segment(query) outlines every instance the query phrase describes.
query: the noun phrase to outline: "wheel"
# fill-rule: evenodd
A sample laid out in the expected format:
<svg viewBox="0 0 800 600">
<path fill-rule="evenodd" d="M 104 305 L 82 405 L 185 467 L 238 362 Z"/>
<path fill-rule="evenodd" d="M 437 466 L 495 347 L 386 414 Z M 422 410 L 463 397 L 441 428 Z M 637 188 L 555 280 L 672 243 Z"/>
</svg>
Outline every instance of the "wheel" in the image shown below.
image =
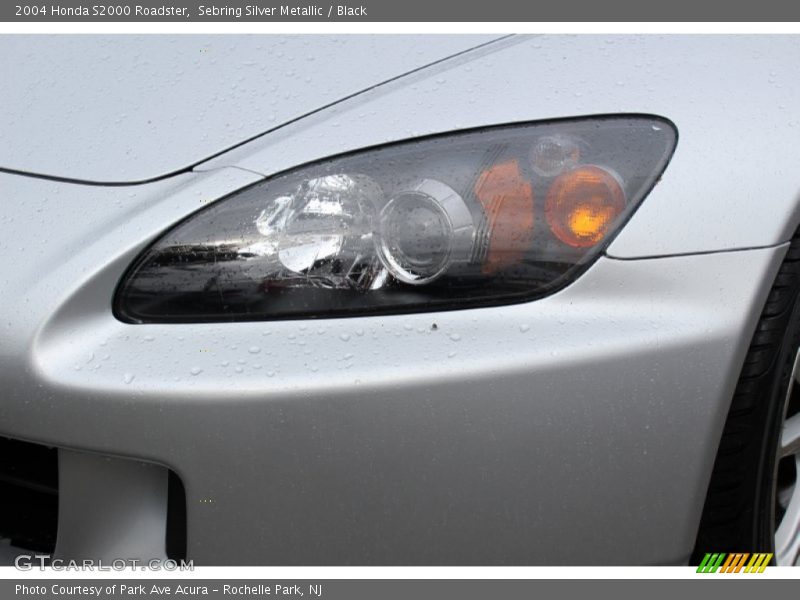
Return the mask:
<svg viewBox="0 0 800 600">
<path fill-rule="evenodd" d="M 774 490 L 775 506 L 773 528 L 775 532 L 774 542 L 776 559 L 779 565 L 800 565 L 800 486 L 796 483 L 800 472 L 800 351 L 795 357 L 791 383 L 787 396 L 783 418 L 780 442 L 778 449 L 776 474 L 774 480 Z"/>
<path fill-rule="evenodd" d="M 797 480 L 800 469 L 800 232 L 796 232 L 768 296 L 743 365 L 723 432 L 707 494 L 692 560 L 697 565 L 707 553 L 767 552 L 775 555 L 775 563 L 782 565 L 798 564 L 800 560 L 800 492 Z"/>
</svg>

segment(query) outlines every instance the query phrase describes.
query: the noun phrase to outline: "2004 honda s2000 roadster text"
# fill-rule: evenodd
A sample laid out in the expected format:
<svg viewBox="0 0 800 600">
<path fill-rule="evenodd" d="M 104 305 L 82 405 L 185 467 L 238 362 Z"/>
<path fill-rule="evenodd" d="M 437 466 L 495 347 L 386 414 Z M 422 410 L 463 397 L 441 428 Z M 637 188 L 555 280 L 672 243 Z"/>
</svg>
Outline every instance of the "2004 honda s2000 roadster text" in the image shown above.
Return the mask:
<svg viewBox="0 0 800 600">
<path fill-rule="evenodd" d="M 768 552 L 778 564 L 796 564 L 800 547 L 799 447 L 800 223 L 798 36 L 260 36 L 0 37 L 0 105 L 0 304 L 0 548 L 9 561 L 22 553 L 94 559 L 190 558 L 197 564 L 686 564 L 709 552 Z"/>
</svg>

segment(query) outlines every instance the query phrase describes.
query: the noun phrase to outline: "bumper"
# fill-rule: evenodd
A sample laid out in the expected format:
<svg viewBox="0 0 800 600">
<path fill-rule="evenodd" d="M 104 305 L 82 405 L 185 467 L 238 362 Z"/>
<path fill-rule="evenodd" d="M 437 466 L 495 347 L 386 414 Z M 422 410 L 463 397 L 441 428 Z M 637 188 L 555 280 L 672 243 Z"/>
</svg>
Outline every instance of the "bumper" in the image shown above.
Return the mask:
<svg viewBox="0 0 800 600">
<path fill-rule="evenodd" d="M 646 260 L 601 259 L 570 287 L 555 295 L 529 304 L 430 314 L 326 320 L 194 325 L 127 325 L 114 320 L 109 308 L 114 287 L 128 263 L 152 236 L 198 201 L 247 184 L 253 176 L 231 168 L 182 180 L 137 187 L 137 210 L 111 210 L 120 189 L 89 188 L 1 176 L 12 192 L 42 198 L 53 213 L 24 224 L 4 223 L 3 272 L 10 274 L 0 296 L 8 310 L 0 345 L 0 434 L 64 448 L 134 458 L 167 466 L 179 475 L 187 491 L 188 557 L 200 564 L 651 564 L 686 562 L 691 551 L 717 444 L 740 366 L 765 295 L 786 247 Z M 82 529 L 106 526 L 87 515 L 80 515 Z"/>
</svg>

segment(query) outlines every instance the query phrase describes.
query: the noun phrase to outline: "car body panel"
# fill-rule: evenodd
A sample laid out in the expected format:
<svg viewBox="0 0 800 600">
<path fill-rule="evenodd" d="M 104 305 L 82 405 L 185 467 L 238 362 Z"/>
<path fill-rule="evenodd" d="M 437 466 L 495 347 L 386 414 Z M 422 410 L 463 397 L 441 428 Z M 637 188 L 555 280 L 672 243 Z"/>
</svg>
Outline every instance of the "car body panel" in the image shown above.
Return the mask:
<svg viewBox="0 0 800 600">
<path fill-rule="evenodd" d="M 0 122 L 0 168 L 94 182 L 135 182 L 177 172 L 248 139 L 350 95 L 499 37 L 486 35 L 452 36 L 159 36 L 4 36 L 0 37 L 0 80 L 4 81 L 0 95 L 3 117 Z"/>
<path fill-rule="evenodd" d="M 0 301 L 6 308 L 0 326 L 0 434 L 76 451 L 158 463 L 177 472 L 187 491 L 188 557 L 201 564 L 685 564 L 692 550 L 720 434 L 751 335 L 795 224 L 797 182 L 790 167 L 800 128 L 776 103 L 797 98 L 797 81 L 787 77 L 798 42 L 783 37 L 689 38 L 580 36 L 505 39 L 380 86 L 283 127 L 183 174 L 140 185 L 96 186 L 0 173 L 0 189 L 8 208 L 0 218 Z M 658 114 L 673 120 L 681 133 L 677 151 L 662 180 L 606 252 L 571 285 L 537 302 L 426 314 L 214 324 L 130 325 L 116 320 L 110 310 L 116 286 L 135 257 L 170 226 L 198 209 L 272 174 L 334 154 L 426 134 L 519 121 L 622 112 Z"/>
<path fill-rule="evenodd" d="M 624 258 L 703 252 L 771 245 L 788 240 L 800 220 L 798 206 L 800 187 L 794 150 L 800 145 L 800 113 L 796 110 L 800 81 L 794 75 L 796 59 L 800 57 L 800 40 L 795 36 L 580 36 L 515 36 L 379 88 L 275 132 L 243 148 L 210 161 L 209 167 L 236 165 L 268 175 L 338 153 L 419 136 L 506 123 L 613 113 L 650 113 L 672 119 L 679 132 L 678 150 L 662 179 L 608 250 L 609 255 Z"/>
<path fill-rule="evenodd" d="M 201 564 L 504 564 L 675 563 L 688 560 L 716 445 L 750 332 L 785 248 L 636 261 L 602 258 L 570 287 L 541 301 L 508 306 L 438 313 L 345 319 L 189 325 L 128 325 L 115 320 L 109 309 L 116 284 L 129 263 L 163 226 L 211 198 L 253 182 L 254 174 L 231 168 L 130 188 L 102 188 L 0 174 L 5 194 L 17 202 L 16 219 L 1 221 L 3 284 L 0 299 L 9 309 L 0 344 L 0 378 L 4 386 L 0 415 L 0 433 L 66 448 L 135 458 L 167 465 L 181 476 L 187 492 L 189 556 Z M 133 190 L 140 195 L 135 214 L 123 215 L 114 201 Z"/>
</svg>

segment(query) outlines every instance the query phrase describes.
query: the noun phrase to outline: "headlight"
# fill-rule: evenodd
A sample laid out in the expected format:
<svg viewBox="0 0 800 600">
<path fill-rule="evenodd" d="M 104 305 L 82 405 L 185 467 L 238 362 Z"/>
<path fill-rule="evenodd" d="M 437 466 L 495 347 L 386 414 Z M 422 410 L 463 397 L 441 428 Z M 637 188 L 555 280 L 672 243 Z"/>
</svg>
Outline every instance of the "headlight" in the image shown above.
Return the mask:
<svg viewBox="0 0 800 600">
<path fill-rule="evenodd" d="M 599 254 L 646 195 L 667 164 L 678 138 L 674 126 L 664 119 L 647 116 L 615 116 L 497 127 L 399 143 L 338 157 L 295 169 L 254 185 L 197 212 L 167 232 L 138 258 L 120 284 L 115 301 L 116 316 L 128 322 L 203 322 L 325 317 L 438 310 L 524 301 L 550 293 L 569 282 Z"/>
</svg>

